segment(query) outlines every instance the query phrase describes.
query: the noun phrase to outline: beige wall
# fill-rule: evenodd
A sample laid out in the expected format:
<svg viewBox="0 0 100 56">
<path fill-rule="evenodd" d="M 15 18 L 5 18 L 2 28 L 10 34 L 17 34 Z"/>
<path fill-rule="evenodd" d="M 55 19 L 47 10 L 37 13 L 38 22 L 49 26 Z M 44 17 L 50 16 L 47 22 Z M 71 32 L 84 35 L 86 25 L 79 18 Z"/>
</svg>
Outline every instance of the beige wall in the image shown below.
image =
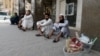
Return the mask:
<svg viewBox="0 0 100 56">
<path fill-rule="evenodd" d="M 58 21 L 58 17 L 60 13 L 59 10 L 60 12 L 60 0 L 56 0 L 56 21 Z"/>
<path fill-rule="evenodd" d="M 14 5 L 13 4 L 14 0 L 2 0 L 3 2 L 3 10 L 7 10 L 10 11 L 11 14 L 13 11 L 13 7 Z"/>
<path fill-rule="evenodd" d="M 19 2 L 18 4 L 19 0 L 14 0 L 14 12 L 17 12 L 19 15 Z"/>
<path fill-rule="evenodd" d="M 66 4 L 66 0 L 60 0 L 60 12 L 59 10 L 60 14 L 64 14 L 65 16 L 65 10 L 66 6 L 65 8 Z"/>
<path fill-rule="evenodd" d="M 76 30 L 80 31 L 81 29 L 82 16 L 82 10 L 83 0 L 77 0 L 77 10 L 76 23 Z"/>
<path fill-rule="evenodd" d="M 100 51 L 100 44 L 99 46 L 100 42 L 100 0 L 83 0 L 83 4 L 82 17 L 82 25 L 81 29 L 82 31 L 80 32 L 84 33 L 92 38 L 97 36 L 98 38 L 97 42 L 96 42 L 94 47 L 92 47 L 96 50 Z"/>
<path fill-rule="evenodd" d="M 66 0 L 56 0 L 56 21 L 60 20 L 58 18 L 60 14 L 64 14 L 65 16 L 65 10 L 66 6 L 65 8 L 66 4 Z"/>
<path fill-rule="evenodd" d="M 26 0 L 25 1 L 25 10 L 31 10 L 31 3 L 30 3 Z"/>
</svg>

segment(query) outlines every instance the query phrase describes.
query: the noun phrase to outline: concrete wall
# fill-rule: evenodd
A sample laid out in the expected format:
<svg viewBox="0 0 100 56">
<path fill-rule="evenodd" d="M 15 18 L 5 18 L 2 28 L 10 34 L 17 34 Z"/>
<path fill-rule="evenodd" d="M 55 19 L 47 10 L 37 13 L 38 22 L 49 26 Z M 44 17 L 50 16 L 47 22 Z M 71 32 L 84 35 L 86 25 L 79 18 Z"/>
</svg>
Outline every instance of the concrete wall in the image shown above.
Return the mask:
<svg viewBox="0 0 100 56">
<path fill-rule="evenodd" d="M 80 31 L 81 30 L 81 26 L 82 14 L 82 8 L 83 0 L 77 0 L 77 10 L 76 23 L 76 30 Z"/>
<path fill-rule="evenodd" d="M 13 11 L 18 13 L 19 15 L 19 2 L 18 4 L 19 0 L 15 0 L 14 5 Z"/>
<path fill-rule="evenodd" d="M 13 13 L 13 6 L 14 8 L 13 3 L 14 0 L 2 0 L 3 7 L 2 11 L 6 11 L 10 14 Z"/>
<path fill-rule="evenodd" d="M 42 20 L 44 15 L 43 14 L 43 3 L 42 5 L 43 0 L 35 0 L 35 7 L 34 11 L 35 9 L 34 14 L 34 26 L 36 26 L 36 22 L 40 20 Z M 35 29 L 37 28 L 35 27 L 34 27 Z"/>
<path fill-rule="evenodd" d="M 84 33 L 92 38 L 97 36 L 98 38 L 98 39 L 93 48 L 94 49 L 100 51 L 100 44 L 99 46 L 100 42 L 100 37 L 99 39 L 100 35 L 100 0 L 83 0 L 83 5 L 82 18 L 82 26 L 81 30 L 83 30 L 80 32 Z"/>
<path fill-rule="evenodd" d="M 25 13 L 25 0 L 20 0 L 18 1 L 19 5 L 19 13 L 20 19 Z"/>
<path fill-rule="evenodd" d="M 64 14 L 65 16 L 65 12 L 66 6 L 65 8 L 66 4 L 66 0 L 61 0 L 60 3 L 60 12 L 59 10 L 60 14 Z"/>
<path fill-rule="evenodd" d="M 59 13 L 60 9 L 60 0 L 56 0 L 56 21 L 60 20 L 58 19 L 59 17 L 60 11 Z"/>
</svg>

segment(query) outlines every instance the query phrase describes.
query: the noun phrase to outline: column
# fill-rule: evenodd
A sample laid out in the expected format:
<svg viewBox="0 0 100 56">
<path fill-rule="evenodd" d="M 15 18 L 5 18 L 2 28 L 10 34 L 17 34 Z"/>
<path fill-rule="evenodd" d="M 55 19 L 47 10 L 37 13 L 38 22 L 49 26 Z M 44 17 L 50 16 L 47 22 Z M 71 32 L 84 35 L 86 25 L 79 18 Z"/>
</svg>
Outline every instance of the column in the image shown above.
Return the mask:
<svg viewBox="0 0 100 56">
<path fill-rule="evenodd" d="M 19 0 L 18 4 L 19 2 L 19 15 L 20 17 L 25 14 L 25 0 Z"/>
<path fill-rule="evenodd" d="M 60 20 L 58 19 L 60 11 L 60 0 L 56 0 L 56 21 Z"/>
<path fill-rule="evenodd" d="M 34 13 L 34 27 L 35 25 L 34 29 L 36 29 L 36 22 L 44 18 L 43 11 L 44 11 L 43 4 L 42 4 L 44 0 L 35 0 L 35 4 L 34 8 L 35 6 Z"/>
<path fill-rule="evenodd" d="M 32 13 L 34 16 L 35 6 L 35 0 L 31 0 L 31 7 Z"/>
<path fill-rule="evenodd" d="M 77 12 L 76 25 L 76 29 L 80 31 L 81 30 L 81 26 L 82 14 L 82 8 L 83 0 L 78 0 L 77 8 Z"/>
</svg>

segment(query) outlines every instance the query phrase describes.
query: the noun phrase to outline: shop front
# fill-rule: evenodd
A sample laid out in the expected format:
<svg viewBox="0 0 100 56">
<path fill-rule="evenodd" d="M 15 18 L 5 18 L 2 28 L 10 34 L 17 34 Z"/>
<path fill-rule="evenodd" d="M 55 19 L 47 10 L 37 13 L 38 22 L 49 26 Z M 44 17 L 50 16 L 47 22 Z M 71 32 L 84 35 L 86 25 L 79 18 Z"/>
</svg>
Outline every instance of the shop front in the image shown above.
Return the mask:
<svg viewBox="0 0 100 56">
<path fill-rule="evenodd" d="M 82 0 L 56 0 L 56 18 L 58 21 L 59 14 L 64 14 L 66 19 L 70 22 L 69 23 L 70 28 L 80 31 L 81 29 L 81 19 L 82 15 L 81 17 L 82 13 Z"/>
</svg>

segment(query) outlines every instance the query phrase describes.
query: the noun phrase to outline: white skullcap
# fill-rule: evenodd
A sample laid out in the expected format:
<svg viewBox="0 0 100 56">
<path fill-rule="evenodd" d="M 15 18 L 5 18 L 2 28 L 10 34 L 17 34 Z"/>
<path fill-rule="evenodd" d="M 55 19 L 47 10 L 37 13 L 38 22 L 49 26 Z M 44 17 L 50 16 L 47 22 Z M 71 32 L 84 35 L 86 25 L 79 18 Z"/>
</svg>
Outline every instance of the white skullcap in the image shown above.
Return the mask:
<svg viewBox="0 0 100 56">
<path fill-rule="evenodd" d="M 64 16 L 64 14 L 60 14 L 60 16 Z"/>
</svg>

